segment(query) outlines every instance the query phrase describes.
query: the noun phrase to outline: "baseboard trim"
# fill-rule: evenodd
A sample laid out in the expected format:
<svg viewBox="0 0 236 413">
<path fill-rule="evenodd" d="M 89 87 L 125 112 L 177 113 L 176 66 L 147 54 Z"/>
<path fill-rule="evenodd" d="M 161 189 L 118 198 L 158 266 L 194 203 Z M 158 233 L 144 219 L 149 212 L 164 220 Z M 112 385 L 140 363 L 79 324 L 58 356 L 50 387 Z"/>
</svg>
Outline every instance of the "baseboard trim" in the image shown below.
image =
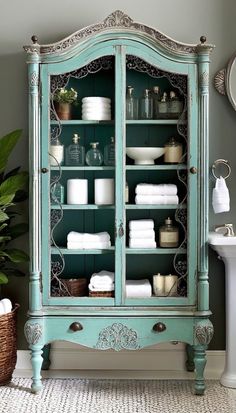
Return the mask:
<svg viewBox="0 0 236 413">
<path fill-rule="evenodd" d="M 51 350 L 51 363 L 50 370 L 43 373 L 43 377 L 62 377 L 115 378 L 172 379 L 170 378 L 189 379 L 194 377 L 193 373 L 186 372 L 185 367 L 185 361 L 186 357 L 183 345 L 166 345 L 160 348 L 150 348 L 132 352 L 128 351 L 115 352 L 113 351 L 100 351 L 79 347 L 65 343 L 62 345 L 57 343 Z M 205 373 L 206 379 L 219 379 L 223 371 L 225 360 L 225 351 L 210 351 L 207 351 L 207 363 Z M 31 371 L 30 352 L 26 350 L 19 350 L 17 353 L 17 363 L 14 375 L 28 377 L 32 375 Z"/>
</svg>

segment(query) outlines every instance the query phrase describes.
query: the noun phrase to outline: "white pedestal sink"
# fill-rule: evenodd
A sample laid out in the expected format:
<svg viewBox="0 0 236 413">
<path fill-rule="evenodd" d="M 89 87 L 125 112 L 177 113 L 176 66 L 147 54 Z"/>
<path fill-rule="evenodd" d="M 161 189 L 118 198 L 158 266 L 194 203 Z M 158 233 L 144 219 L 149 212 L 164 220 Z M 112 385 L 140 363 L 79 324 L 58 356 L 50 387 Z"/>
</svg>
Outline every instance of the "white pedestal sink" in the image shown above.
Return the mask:
<svg viewBox="0 0 236 413">
<path fill-rule="evenodd" d="M 232 236 L 228 237 L 218 233 L 210 232 L 209 235 L 209 244 L 218 254 L 222 259 L 225 265 L 226 289 L 226 359 L 224 371 L 221 377 L 220 381 L 222 385 L 227 387 L 236 388 L 236 236 Z"/>
</svg>

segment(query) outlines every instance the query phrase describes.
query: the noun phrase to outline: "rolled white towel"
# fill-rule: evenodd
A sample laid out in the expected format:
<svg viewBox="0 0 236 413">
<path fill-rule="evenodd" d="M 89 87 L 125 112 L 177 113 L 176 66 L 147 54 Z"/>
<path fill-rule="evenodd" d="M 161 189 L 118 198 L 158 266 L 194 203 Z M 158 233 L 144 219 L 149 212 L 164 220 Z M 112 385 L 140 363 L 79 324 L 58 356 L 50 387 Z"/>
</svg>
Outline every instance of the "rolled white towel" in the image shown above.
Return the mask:
<svg viewBox="0 0 236 413">
<path fill-rule="evenodd" d="M 155 231 L 152 229 L 148 229 L 146 230 L 130 230 L 129 233 L 129 237 L 132 239 L 147 239 L 155 241 Z"/>
<path fill-rule="evenodd" d="M 179 203 L 179 199 L 177 195 L 136 195 L 135 198 L 135 203 L 138 204 L 175 204 L 175 205 Z"/>
<path fill-rule="evenodd" d="M 108 285 L 107 284 L 98 286 L 97 285 L 93 285 L 91 282 L 88 287 L 90 291 L 114 291 L 115 287 L 114 288 L 114 284 Z"/>
<path fill-rule="evenodd" d="M 129 239 L 129 248 L 156 248 L 156 242 L 154 240 L 144 239 Z"/>
<path fill-rule="evenodd" d="M 105 241 L 107 242 L 67 242 L 67 249 L 106 249 L 111 247 L 111 242 Z"/>
<path fill-rule="evenodd" d="M 110 284 L 114 283 L 114 272 L 111 272 L 103 270 L 98 273 L 93 273 L 90 279 L 90 283 L 94 284 L 92 285 L 105 284 Z"/>
<path fill-rule="evenodd" d="M 81 233 L 73 231 L 72 231 L 68 233 L 67 237 L 67 241 L 70 242 L 101 242 L 110 241 L 110 236 L 108 232 L 103 232 L 91 234 L 92 233 Z"/>
<path fill-rule="evenodd" d="M 136 187 L 135 191 L 136 195 L 177 195 L 178 187 L 174 184 L 153 184 L 141 183 L 136 186 Z"/>
<path fill-rule="evenodd" d="M 148 279 L 143 279 L 141 280 L 127 280 L 126 283 L 126 297 L 129 298 L 142 298 L 151 297 L 152 293 L 152 290 L 151 285 Z"/>
<path fill-rule="evenodd" d="M 145 219 L 141 220 L 133 220 L 129 221 L 129 229 L 132 230 L 142 230 L 153 229 L 154 227 L 154 221 L 151 219 Z"/>
</svg>

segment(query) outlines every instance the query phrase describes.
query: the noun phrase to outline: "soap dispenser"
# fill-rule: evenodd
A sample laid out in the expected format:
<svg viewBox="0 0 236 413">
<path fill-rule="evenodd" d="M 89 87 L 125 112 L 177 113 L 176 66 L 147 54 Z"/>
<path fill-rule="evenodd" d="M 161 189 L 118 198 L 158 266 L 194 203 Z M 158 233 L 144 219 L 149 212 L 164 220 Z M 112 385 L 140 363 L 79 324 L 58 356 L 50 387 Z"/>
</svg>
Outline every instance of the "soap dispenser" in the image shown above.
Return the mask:
<svg viewBox="0 0 236 413">
<path fill-rule="evenodd" d="M 88 150 L 86 154 L 86 161 L 87 165 L 92 166 L 101 166 L 103 162 L 103 156 L 101 152 L 98 148 L 99 143 L 97 142 L 93 142 L 89 144 L 91 145 L 91 149 Z"/>
<path fill-rule="evenodd" d="M 78 134 L 73 134 L 72 140 L 72 144 L 70 144 L 66 150 L 66 165 L 69 166 L 82 166 L 84 165 L 85 155 L 85 151 L 83 146 L 79 144 L 80 136 L 79 138 Z"/>
</svg>

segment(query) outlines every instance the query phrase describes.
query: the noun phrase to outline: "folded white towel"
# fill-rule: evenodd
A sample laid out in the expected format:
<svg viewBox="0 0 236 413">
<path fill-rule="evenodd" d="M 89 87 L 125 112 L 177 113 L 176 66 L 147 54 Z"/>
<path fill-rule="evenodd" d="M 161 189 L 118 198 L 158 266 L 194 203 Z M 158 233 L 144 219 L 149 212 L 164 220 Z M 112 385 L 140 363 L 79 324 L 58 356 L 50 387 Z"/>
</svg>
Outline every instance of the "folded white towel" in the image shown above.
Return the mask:
<svg viewBox="0 0 236 413">
<path fill-rule="evenodd" d="M 154 240 L 144 239 L 129 239 L 129 248 L 156 248 L 156 242 Z"/>
<path fill-rule="evenodd" d="M 91 234 L 92 233 L 81 233 L 73 231 L 72 231 L 68 233 L 67 237 L 67 241 L 70 242 L 98 242 L 103 241 L 101 242 L 110 241 L 110 236 L 108 232 L 103 232 Z"/>
<path fill-rule="evenodd" d="M 106 249 L 111 247 L 111 242 L 109 241 L 105 241 L 107 242 L 67 242 L 67 249 Z"/>
<path fill-rule="evenodd" d="M 129 298 L 133 298 L 138 297 L 142 298 L 151 297 L 152 293 L 152 290 L 151 285 L 148 279 L 143 279 L 141 280 L 127 280 L 126 283 L 126 297 Z"/>
<path fill-rule="evenodd" d="M 130 230 L 129 233 L 129 237 L 132 239 L 144 239 L 155 240 L 155 231 L 152 229 L 148 229 L 146 230 Z"/>
<path fill-rule="evenodd" d="M 215 188 L 213 189 L 212 198 L 212 204 L 214 212 L 217 213 L 227 212 L 230 211 L 230 200 L 229 191 L 226 184 L 225 180 L 221 175 L 219 179 L 218 177 L 216 180 Z"/>
<path fill-rule="evenodd" d="M 177 195 L 136 195 L 135 198 L 135 203 L 138 204 L 175 204 L 175 205 L 179 203 L 179 199 Z"/>
<path fill-rule="evenodd" d="M 153 184 L 141 183 L 136 186 L 136 187 L 135 191 L 136 195 L 177 195 L 177 186 L 174 184 Z"/>
<path fill-rule="evenodd" d="M 114 288 L 114 284 L 108 285 L 104 284 L 106 285 L 99 285 L 101 286 L 93 285 L 91 282 L 88 287 L 90 291 L 114 291 L 115 287 Z"/>
<path fill-rule="evenodd" d="M 106 284 L 110 284 L 114 283 L 114 272 L 110 272 L 105 270 L 103 270 L 98 273 L 93 273 L 90 279 L 90 283 L 94 284 L 92 285 Z"/>
<path fill-rule="evenodd" d="M 129 229 L 132 230 L 140 230 L 153 229 L 154 227 L 154 221 L 151 219 L 145 219 L 141 220 L 133 220 L 129 221 Z"/>
</svg>

